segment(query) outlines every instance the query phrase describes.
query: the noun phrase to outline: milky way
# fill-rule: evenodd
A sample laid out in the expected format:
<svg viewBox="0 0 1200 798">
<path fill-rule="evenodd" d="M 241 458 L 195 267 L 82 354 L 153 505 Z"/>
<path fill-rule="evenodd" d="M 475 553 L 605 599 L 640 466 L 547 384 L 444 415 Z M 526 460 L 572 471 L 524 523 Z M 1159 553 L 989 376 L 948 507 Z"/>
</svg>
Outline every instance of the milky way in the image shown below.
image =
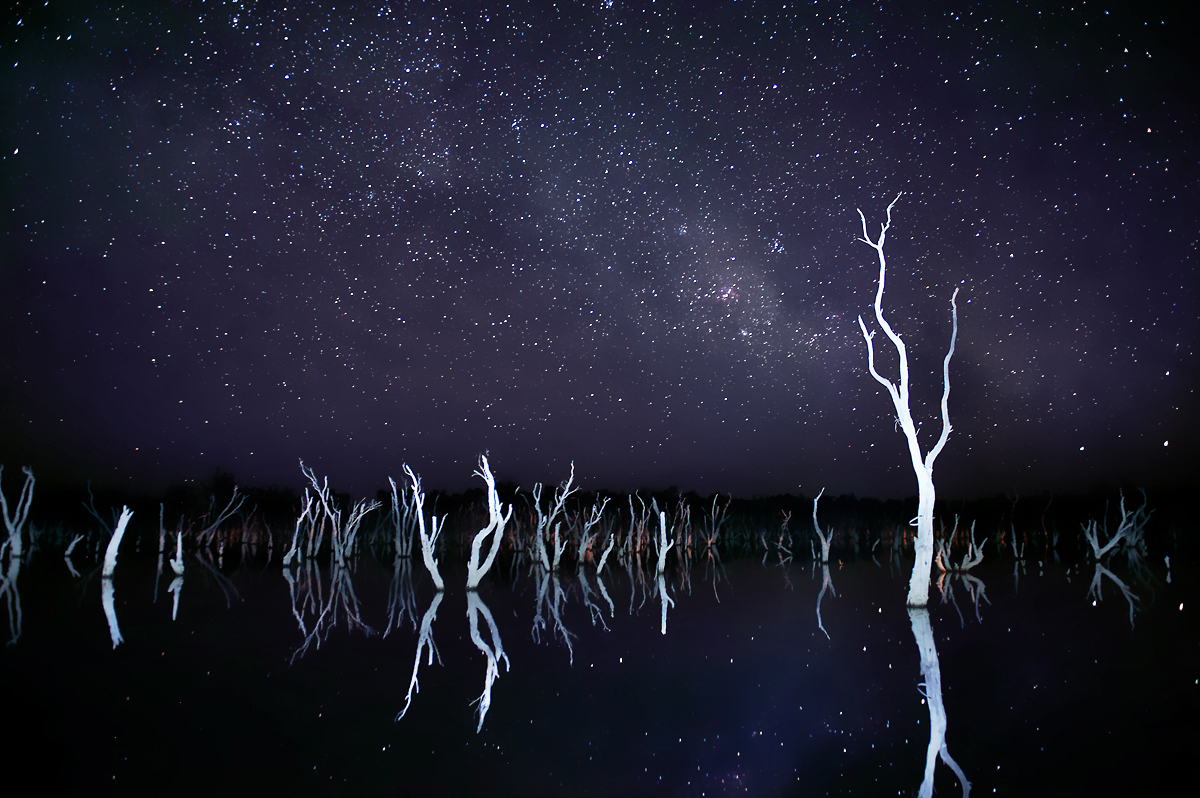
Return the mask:
<svg viewBox="0 0 1200 798">
<path fill-rule="evenodd" d="M 859 207 L 875 232 L 898 192 L 888 244 L 887 316 L 913 350 L 914 407 L 935 441 L 952 291 L 959 286 L 959 344 L 951 366 L 953 431 L 936 473 L 946 496 L 1178 480 L 1197 439 L 1196 109 L 1187 21 L 1150 6 L 910 3 L 302 3 L 210 2 L 102 7 L 71 3 L 20 3 L 4 20 L 0 48 L 3 253 L 0 461 L 128 486 L 201 478 L 222 467 L 248 482 L 298 484 L 300 457 L 346 489 L 371 493 L 407 461 L 433 486 L 464 488 L 478 454 L 487 450 L 501 480 L 559 482 L 573 460 L 586 488 L 662 487 L 755 494 L 819 490 L 906 496 L 915 482 L 886 396 L 868 374 L 858 315 L 869 316 L 879 264 L 860 236 Z"/>
</svg>

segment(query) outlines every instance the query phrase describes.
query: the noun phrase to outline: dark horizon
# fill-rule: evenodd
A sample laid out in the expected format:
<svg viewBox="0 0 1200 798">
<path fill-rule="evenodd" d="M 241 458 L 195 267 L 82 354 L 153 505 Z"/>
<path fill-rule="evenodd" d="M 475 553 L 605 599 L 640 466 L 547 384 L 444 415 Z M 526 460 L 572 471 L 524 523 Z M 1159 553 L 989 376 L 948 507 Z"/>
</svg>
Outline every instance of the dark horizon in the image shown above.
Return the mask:
<svg viewBox="0 0 1200 798">
<path fill-rule="evenodd" d="M 301 486 L 300 459 L 342 490 L 369 497 L 407 462 L 431 490 L 470 490 L 477 457 L 487 451 L 498 479 L 522 485 L 561 483 L 571 463 L 584 490 L 666 489 L 745 496 L 851 494 L 888 499 L 916 494 L 915 479 L 887 397 L 869 375 L 858 315 L 874 330 L 875 253 L 861 241 L 860 208 L 874 235 L 895 195 L 884 312 L 910 348 L 914 414 L 936 440 L 952 291 L 960 289 L 949 410 L 954 430 L 934 469 L 939 499 L 1091 491 L 1097 486 L 1195 489 L 1200 282 L 1196 268 L 1197 113 L 1191 12 L 1146 3 L 1066 10 L 1044 2 L 946 8 L 939 4 L 616 3 L 308 6 L 296 11 L 239 2 L 121 9 L 55 1 L 16 5 L 0 27 L 0 96 L 8 112 L 0 127 L 0 341 L 0 460 L 9 492 L 27 463 L 43 481 L 153 493 L 224 469 L 251 486 Z M 874 338 L 881 372 L 896 377 L 882 333 Z"/>
</svg>

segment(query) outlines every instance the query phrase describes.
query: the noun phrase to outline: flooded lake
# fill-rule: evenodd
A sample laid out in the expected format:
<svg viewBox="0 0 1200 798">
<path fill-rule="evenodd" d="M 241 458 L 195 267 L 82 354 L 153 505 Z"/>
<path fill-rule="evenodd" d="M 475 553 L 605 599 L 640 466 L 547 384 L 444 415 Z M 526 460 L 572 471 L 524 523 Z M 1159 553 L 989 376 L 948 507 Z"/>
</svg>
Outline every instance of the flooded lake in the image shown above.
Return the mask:
<svg viewBox="0 0 1200 798">
<path fill-rule="evenodd" d="M 1117 557 L 1104 567 L 992 555 L 966 576 L 947 574 L 925 612 L 904 607 L 910 559 L 834 558 L 827 571 L 812 561 L 695 559 L 691 568 L 669 567 L 660 584 L 652 568 L 611 561 L 599 577 L 592 563 L 548 573 L 527 560 L 500 559 L 477 592 L 464 590 L 466 567 L 442 564 L 447 590 L 436 592 L 419 559 L 386 561 L 364 553 L 342 569 L 312 559 L 286 569 L 260 552 L 187 555 L 182 582 L 145 551 L 124 553 L 112 580 L 101 579 L 99 551 L 83 551 L 66 563 L 60 553 L 38 551 L 7 586 L 13 642 L 0 651 L 10 761 L 38 762 L 37 781 L 52 792 L 204 792 L 558 795 L 773 795 L 961 793 L 960 773 L 975 794 L 1142 794 L 1199 781 L 1190 762 L 1196 743 L 1200 660 L 1194 612 L 1196 569 Z"/>
</svg>

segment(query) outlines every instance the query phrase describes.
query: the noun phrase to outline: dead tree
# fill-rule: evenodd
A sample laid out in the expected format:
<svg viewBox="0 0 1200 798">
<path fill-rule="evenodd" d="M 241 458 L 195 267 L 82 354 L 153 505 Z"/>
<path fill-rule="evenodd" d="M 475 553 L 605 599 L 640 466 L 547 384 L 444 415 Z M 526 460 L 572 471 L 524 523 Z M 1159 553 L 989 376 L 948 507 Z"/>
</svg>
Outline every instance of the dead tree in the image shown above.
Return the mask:
<svg viewBox="0 0 1200 798">
<path fill-rule="evenodd" d="M 833 535 L 833 530 L 831 529 L 827 532 L 820 527 L 817 518 L 818 502 L 824 491 L 824 486 L 813 501 L 813 518 L 814 528 L 821 544 L 821 562 L 825 564 L 829 563 L 829 558 L 830 546 Z"/>
<path fill-rule="evenodd" d="M 1147 509 L 1148 503 L 1143 492 L 1144 502 L 1140 507 L 1127 511 L 1122 491 L 1120 498 L 1121 519 L 1117 531 L 1109 541 L 1102 546 L 1099 542 L 1100 535 L 1106 534 L 1107 518 L 1098 525 L 1094 518 L 1082 526 L 1085 538 L 1090 545 L 1094 559 L 1100 561 L 1123 541 L 1128 548 L 1144 549 L 1144 541 L 1145 527 L 1152 512 Z"/>
<path fill-rule="evenodd" d="M 378 508 L 380 503 L 374 500 L 360 500 L 353 505 L 343 525 L 341 509 L 337 504 L 329 487 L 327 477 L 320 482 L 312 469 L 305 467 L 301 460 L 300 467 L 302 472 L 312 485 L 316 497 L 319 501 L 331 529 L 331 558 L 337 566 L 344 567 L 348 558 L 353 555 L 358 531 L 366 514 Z"/>
<path fill-rule="evenodd" d="M 558 570 L 565 543 L 560 540 L 558 533 L 559 526 L 555 520 L 560 516 L 565 517 L 565 506 L 570 495 L 578 491 L 578 487 L 572 488 L 574 476 L 574 465 L 572 461 L 568 479 L 557 488 L 551 501 L 548 515 L 542 512 L 540 501 L 543 488 L 542 483 L 536 483 L 532 492 L 534 504 L 538 519 L 534 542 L 538 560 L 545 570 Z M 552 563 L 546 549 L 546 539 L 553 529 L 555 553 Z"/>
<path fill-rule="evenodd" d="M 494 478 L 486 456 L 480 456 L 480 467 L 473 474 L 483 479 L 487 485 L 487 498 L 489 513 L 489 524 L 475 535 L 472 544 L 468 569 L 467 590 L 477 589 L 483 577 L 492 565 L 503 541 L 505 526 L 513 515 L 513 505 L 509 505 L 507 514 L 502 513 Z M 488 553 L 483 563 L 479 562 L 482 546 L 490 534 L 492 539 Z"/>
<path fill-rule="evenodd" d="M 404 464 L 403 469 L 409 479 L 413 500 L 413 506 L 417 519 L 417 530 L 422 550 L 423 561 L 433 580 L 435 588 L 439 591 L 444 590 L 444 582 L 440 574 L 437 561 L 434 557 L 435 546 L 440 532 L 444 527 L 446 515 L 443 515 L 440 527 L 436 513 L 431 518 L 431 533 L 426 532 L 423 512 L 423 508 L 425 496 L 421 489 L 420 480 L 408 466 Z"/>
<path fill-rule="evenodd" d="M 951 297 L 952 319 L 952 333 L 949 348 L 943 363 L 943 393 L 941 401 L 942 432 L 935 445 L 923 457 L 910 407 L 908 354 L 904 342 L 885 319 L 882 307 L 882 298 L 885 290 L 886 262 L 884 251 L 885 238 L 891 223 L 891 211 L 899 198 L 900 193 L 887 208 L 887 221 L 883 225 L 876 241 L 869 238 L 865 216 L 859 211 L 863 229 L 862 241 L 876 250 L 880 266 L 874 309 L 877 322 L 897 350 L 899 361 L 899 385 L 880 375 L 875 366 L 873 342 L 874 332 L 869 332 L 860 315 L 859 325 L 868 347 L 868 368 L 873 378 L 886 389 L 894 405 L 897 421 L 906 438 L 913 468 L 918 482 L 918 514 L 915 520 L 917 531 L 914 549 L 916 557 L 910 581 L 907 604 L 912 607 L 927 606 L 934 553 L 933 512 L 935 501 L 933 474 L 934 462 L 944 447 L 951 431 L 948 409 L 948 399 L 950 391 L 949 366 L 955 347 L 957 332 L 956 288 Z"/>
<path fill-rule="evenodd" d="M 983 544 L 986 544 L 986 537 L 982 545 L 975 542 L 975 521 L 972 522 L 968 550 L 959 564 L 955 565 L 952 560 L 950 550 L 958 528 L 958 516 L 956 515 L 954 528 L 948 537 L 943 538 L 938 547 L 937 556 L 937 562 L 940 572 L 965 573 L 980 563 L 983 558 Z"/>
</svg>

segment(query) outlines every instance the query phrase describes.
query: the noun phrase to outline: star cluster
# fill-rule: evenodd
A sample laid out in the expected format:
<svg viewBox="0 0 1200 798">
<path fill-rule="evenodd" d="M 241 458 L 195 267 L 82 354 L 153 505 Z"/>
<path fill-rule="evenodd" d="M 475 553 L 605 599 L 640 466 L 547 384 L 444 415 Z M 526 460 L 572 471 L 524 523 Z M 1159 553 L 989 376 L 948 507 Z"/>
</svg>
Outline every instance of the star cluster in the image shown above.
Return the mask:
<svg viewBox="0 0 1200 798">
<path fill-rule="evenodd" d="M 943 491 L 965 494 L 1177 478 L 1196 435 L 1196 113 L 1186 21 L 1152 6 L 1091 5 L 792 2 L 263 3 L 206 2 L 102 6 L 54 1 L 17 4 L 0 29 L 0 172 L 4 223 L 0 443 L 9 454 L 66 476 L 129 481 L 193 479 L 221 466 L 250 481 L 296 483 L 298 457 L 356 490 L 371 491 L 408 461 L 433 485 L 462 488 L 477 454 L 488 449 L 502 479 L 557 481 L 572 460 L 592 487 L 663 487 L 756 494 L 817 489 L 903 496 L 913 481 L 887 398 L 867 373 L 858 315 L 869 319 L 879 264 L 861 236 L 860 207 L 874 236 L 895 194 L 885 311 L 913 353 L 914 410 L 936 428 L 952 291 L 959 287 L 959 344 L 951 367 L 953 435 L 938 468 Z"/>
</svg>

